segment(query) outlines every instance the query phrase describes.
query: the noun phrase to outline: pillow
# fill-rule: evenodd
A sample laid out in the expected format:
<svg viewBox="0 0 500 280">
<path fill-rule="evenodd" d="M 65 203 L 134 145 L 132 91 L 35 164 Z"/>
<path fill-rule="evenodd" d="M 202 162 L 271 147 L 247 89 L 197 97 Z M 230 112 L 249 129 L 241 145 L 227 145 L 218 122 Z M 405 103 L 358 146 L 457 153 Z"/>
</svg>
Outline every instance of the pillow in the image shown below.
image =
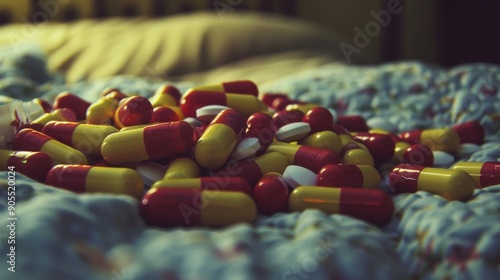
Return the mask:
<svg viewBox="0 0 500 280">
<path fill-rule="evenodd" d="M 38 27 L 33 37 L 40 43 L 43 49 L 48 55 L 48 64 L 49 70 L 63 73 L 69 83 L 84 79 L 95 79 L 119 74 L 123 74 L 162 78 L 201 71 L 253 56 L 299 49 L 325 48 L 338 51 L 338 44 L 333 35 L 314 25 L 299 20 L 275 16 L 244 13 L 225 14 L 222 18 L 214 13 L 205 12 L 159 19 L 132 19 L 88 20 L 69 23 L 48 24 Z"/>
</svg>

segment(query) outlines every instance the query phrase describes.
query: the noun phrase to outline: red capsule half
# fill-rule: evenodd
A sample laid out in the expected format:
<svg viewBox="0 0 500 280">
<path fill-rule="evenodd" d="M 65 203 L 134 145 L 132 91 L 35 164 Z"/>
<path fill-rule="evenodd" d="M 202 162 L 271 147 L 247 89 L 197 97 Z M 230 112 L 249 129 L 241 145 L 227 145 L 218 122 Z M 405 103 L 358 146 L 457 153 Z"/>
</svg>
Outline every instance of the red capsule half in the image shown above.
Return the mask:
<svg viewBox="0 0 500 280">
<path fill-rule="evenodd" d="M 257 183 L 253 191 L 253 195 L 258 211 L 263 214 L 268 215 L 272 215 L 276 213 L 282 212 L 286 212 L 288 208 L 289 191 L 288 186 L 280 174 L 276 173 L 270 173 L 263 176 Z"/>
<path fill-rule="evenodd" d="M 115 112 L 114 119 L 114 123 L 116 127 L 120 129 L 124 127 L 151 123 L 153 112 L 153 107 L 147 98 L 140 96 L 133 96 L 128 98 L 121 101 L 118 107 Z"/>
<path fill-rule="evenodd" d="M 485 131 L 483 127 L 479 122 L 475 121 L 470 121 L 465 123 L 464 123 L 453 126 L 452 129 L 458 134 L 460 139 L 460 143 L 470 143 L 480 145 L 484 144 L 485 135 Z"/>
<path fill-rule="evenodd" d="M 74 112 L 76 116 L 77 120 L 86 120 L 86 114 L 87 110 L 90 105 L 91 104 L 76 95 L 69 92 L 62 92 L 56 96 L 53 106 L 53 109 L 67 108 Z"/>
<path fill-rule="evenodd" d="M 385 162 L 389 160 L 393 157 L 395 149 L 395 144 L 391 137 L 387 134 L 365 133 L 357 133 L 354 137 L 356 141 L 360 142 L 366 146 L 373 158 L 376 163 L 381 163 Z"/>
<path fill-rule="evenodd" d="M 334 124 L 334 120 L 333 116 L 330 111 L 326 108 L 322 107 L 315 107 L 308 111 L 304 117 L 303 117 L 302 121 L 310 124 L 311 128 L 311 134 L 313 133 L 325 131 L 331 131 Z"/>
<path fill-rule="evenodd" d="M 354 132 L 365 132 L 369 131 L 369 128 L 367 124 L 365 119 L 361 116 L 357 115 L 353 115 L 349 116 L 342 116 L 338 117 L 337 124 L 338 125 L 340 125 L 344 127 L 349 131 Z"/>
</svg>

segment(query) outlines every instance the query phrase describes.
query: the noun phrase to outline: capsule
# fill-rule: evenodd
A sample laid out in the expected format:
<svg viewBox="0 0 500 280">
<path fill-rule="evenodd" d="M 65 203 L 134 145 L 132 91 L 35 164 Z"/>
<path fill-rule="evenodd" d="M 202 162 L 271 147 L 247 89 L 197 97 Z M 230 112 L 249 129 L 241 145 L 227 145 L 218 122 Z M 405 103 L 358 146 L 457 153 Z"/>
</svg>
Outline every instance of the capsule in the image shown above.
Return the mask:
<svg viewBox="0 0 500 280">
<path fill-rule="evenodd" d="M 181 93 L 180 92 L 175 86 L 171 85 L 163 85 L 157 89 L 155 93 L 149 100 L 152 105 L 154 108 L 162 106 L 179 106 L 181 97 Z"/>
<path fill-rule="evenodd" d="M 438 129 L 416 130 L 399 134 L 398 136 L 403 140 L 411 144 L 423 144 L 434 150 L 442 151 L 452 153 L 458 150 L 460 146 L 460 139 L 457 133 L 453 130 L 449 128 L 442 128 Z"/>
<path fill-rule="evenodd" d="M 304 114 L 302 111 L 298 110 L 292 110 L 288 111 L 284 110 L 282 110 L 277 112 L 273 115 L 273 119 L 271 125 L 277 130 L 285 125 L 292 123 L 299 122 L 303 120 Z"/>
<path fill-rule="evenodd" d="M 258 138 L 261 146 L 256 154 L 258 155 L 262 155 L 269 144 L 273 142 L 275 136 L 276 128 L 272 122 L 272 117 L 268 114 L 259 112 L 251 115 L 247 120 L 247 126 L 243 136 L 243 138 Z"/>
<path fill-rule="evenodd" d="M 482 188 L 495 185 L 500 184 L 500 162 L 486 162 L 482 163 L 478 162 L 460 162 L 456 164 L 450 169 L 457 170 L 461 170 L 467 172 L 471 176 L 475 183 L 476 188 Z"/>
<path fill-rule="evenodd" d="M 294 103 L 287 105 L 285 108 L 286 111 L 298 110 L 302 112 L 305 116 L 306 113 L 314 108 L 318 107 L 322 107 L 318 104 L 310 103 L 298 102 L 294 102 Z"/>
<path fill-rule="evenodd" d="M 53 109 L 52 105 L 46 100 L 41 98 L 35 98 L 34 100 L 33 98 L 33 103 L 37 104 L 41 106 L 44 113 L 50 113 Z"/>
<path fill-rule="evenodd" d="M 458 135 L 460 139 L 460 143 L 470 143 L 480 145 L 484 144 L 485 135 L 485 131 L 483 127 L 479 122 L 475 121 L 471 121 L 453 126 L 452 128 Z"/>
<path fill-rule="evenodd" d="M 171 179 L 190 178 L 196 178 L 200 176 L 200 169 L 197 163 L 193 160 L 189 158 L 185 157 L 180 157 L 171 161 L 167 169 L 163 178 L 165 180 Z"/>
<path fill-rule="evenodd" d="M 277 152 L 281 153 L 286 156 L 289 164 L 298 165 L 306 168 L 316 173 L 320 171 L 323 167 L 329 164 L 341 163 L 342 160 L 339 155 L 331 151 L 321 149 L 313 147 L 292 144 L 280 142 L 274 142 L 266 148 L 266 153 L 271 152 Z"/>
<path fill-rule="evenodd" d="M 196 133 L 193 127 L 187 123 L 182 121 L 173 122 L 150 125 L 143 128 L 134 129 L 112 134 L 105 138 L 101 147 L 101 153 L 104 159 L 110 164 L 119 166 L 128 165 L 145 160 L 152 160 L 165 158 L 169 156 L 186 153 L 193 147 L 196 141 Z"/>
<path fill-rule="evenodd" d="M 390 196 L 386 193 L 380 190 L 356 188 L 334 188 L 315 186 L 300 186 L 291 193 L 289 200 L 289 206 L 290 210 L 295 212 L 310 209 L 317 209 L 329 215 L 334 214 L 342 214 L 366 221 L 381 226 L 386 224 L 391 220 L 394 210 L 394 205 Z"/>
<path fill-rule="evenodd" d="M 179 107 L 171 106 L 161 106 L 153 109 L 152 117 L 151 119 L 151 123 L 162 123 L 176 121 L 183 120 L 184 116 L 181 111 Z"/>
<path fill-rule="evenodd" d="M 334 124 L 334 119 L 332 114 L 327 108 L 323 107 L 316 107 L 309 110 L 305 115 L 302 120 L 302 121 L 310 124 L 311 128 L 311 133 L 326 131 L 331 131 Z"/>
<path fill-rule="evenodd" d="M 422 144 L 414 144 L 406 148 L 402 154 L 402 163 L 416 165 L 432 167 L 434 163 L 434 154 L 430 148 Z"/>
<path fill-rule="evenodd" d="M 153 112 L 153 107 L 147 98 L 140 96 L 134 96 L 121 100 L 119 103 L 119 105 L 115 112 L 114 117 L 114 125 L 119 129 L 124 127 L 137 125 L 142 124 L 147 124 L 151 123 Z"/>
<path fill-rule="evenodd" d="M 192 90 L 205 91 L 218 92 L 231 93 L 248 94 L 257 97 L 259 93 L 256 84 L 251 81 L 247 80 L 239 80 L 235 81 L 225 82 L 218 84 L 213 84 L 200 86 L 189 89 Z"/>
<path fill-rule="evenodd" d="M 361 143 L 349 142 L 343 146 L 340 154 L 342 158 L 342 163 L 347 164 L 365 165 L 369 165 L 374 166 L 374 160 L 371 154 L 367 150 L 362 148 Z"/>
<path fill-rule="evenodd" d="M 393 157 L 395 150 L 395 143 L 389 135 L 385 134 L 378 134 L 366 133 L 360 132 L 362 133 L 356 133 L 354 137 L 355 140 L 365 145 L 376 163 L 381 163 L 385 162 L 389 160 Z"/>
<path fill-rule="evenodd" d="M 105 193 L 126 194 L 138 198 L 141 196 L 144 188 L 143 180 L 137 171 L 127 168 L 105 167 L 85 165 L 55 165 L 49 172 L 46 178 L 46 184 L 59 188 L 71 191 L 77 193 L 82 193 L 86 192 L 91 193 Z"/>
<path fill-rule="evenodd" d="M 213 191 L 194 189 L 170 188 L 152 188 L 143 197 L 140 204 L 140 213 L 144 220 L 148 225 L 162 227 L 185 226 L 197 226 L 220 227 L 238 223 L 252 223 L 256 215 L 256 207 L 254 202 L 251 197 L 241 192 Z"/>
<path fill-rule="evenodd" d="M 89 106 L 86 112 L 86 119 L 88 124 L 95 124 L 100 125 L 107 124 L 111 124 L 114 118 L 115 112 L 118 107 L 119 101 L 115 96 L 115 94 L 109 94 L 100 98 Z"/>
<path fill-rule="evenodd" d="M 196 117 L 196 110 L 209 105 L 221 105 L 229 107 L 239 112 L 247 117 L 254 113 L 261 111 L 262 105 L 261 101 L 252 95 L 228 93 L 209 91 L 189 90 L 181 99 L 181 104 L 180 106 L 183 113 L 186 117 Z"/>
<path fill-rule="evenodd" d="M 335 133 L 331 131 L 321 131 L 323 132 L 318 132 L 310 135 L 300 141 L 300 144 L 318 148 L 332 151 L 338 154 L 340 154 L 343 146 L 341 142 L 340 137 Z"/>
<path fill-rule="evenodd" d="M 366 132 L 370 129 L 367 124 L 365 119 L 361 116 L 356 115 L 352 115 L 350 116 L 342 116 L 338 117 L 337 121 L 337 125 L 339 125 L 345 127 L 348 131 L 355 132 Z"/>
<path fill-rule="evenodd" d="M 196 188 L 204 190 L 227 191 L 237 191 L 245 193 L 250 196 L 252 196 L 252 189 L 248 182 L 244 179 L 240 177 L 219 177 L 214 176 L 210 177 L 190 178 L 169 179 L 157 181 L 152 187 L 153 188 Z"/>
<path fill-rule="evenodd" d="M 268 215 L 272 215 L 276 213 L 282 212 L 286 212 L 288 208 L 289 192 L 288 186 L 279 173 L 268 173 L 261 178 L 257 183 L 253 191 L 253 197 L 258 211 L 263 214 Z"/>
<path fill-rule="evenodd" d="M 115 128 L 108 125 L 97 125 L 83 124 L 72 122 L 57 122 L 53 121 L 46 124 L 42 130 L 43 133 L 59 141 L 80 151 L 86 155 L 90 155 L 101 156 L 101 145 L 106 137 L 119 131 Z"/>
<path fill-rule="evenodd" d="M 286 100 L 290 100 L 288 96 L 288 95 L 281 93 L 264 93 L 262 96 L 262 100 L 264 104 L 268 107 L 278 110 L 282 110 L 285 109 L 284 107 L 279 109 L 276 109 L 273 105 L 275 100 L 279 98 L 282 99 Z"/>
<path fill-rule="evenodd" d="M 13 147 L 15 150 L 34 151 L 40 151 L 46 153 L 55 163 L 66 164 L 88 164 L 87 159 L 83 153 L 54 139 L 47 135 L 32 129 L 28 128 L 19 131 L 15 136 L 13 143 Z"/>
<path fill-rule="evenodd" d="M 224 165 L 229 158 L 237 143 L 239 135 L 245 127 L 246 120 L 238 111 L 230 109 L 221 111 L 205 130 L 196 144 L 194 150 L 194 157 L 198 164 L 205 168 L 212 169 L 218 168 Z"/>
<path fill-rule="evenodd" d="M 433 194 L 439 195 L 450 200 L 465 200 L 471 197 L 474 190 L 474 182 L 470 175 L 461 170 L 453 170 L 420 166 L 407 164 L 400 164 L 395 167 L 389 176 L 389 181 L 391 189 L 395 194 L 406 193 L 413 193 L 419 191 L 426 191 Z"/>
<path fill-rule="evenodd" d="M 245 179 L 249 182 L 251 186 L 254 186 L 263 175 L 272 172 L 276 172 L 282 174 L 288 165 L 288 161 L 286 157 L 282 154 L 277 152 L 270 152 L 250 160 L 245 160 L 234 163 L 230 162 L 225 166 L 219 169 L 213 171 L 216 176 L 224 177 L 237 176 L 241 177 Z"/>
<path fill-rule="evenodd" d="M 22 127 L 25 128 L 31 128 L 38 131 L 42 131 L 43 128 L 48 122 L 53 121 L 68 121 L 75 122 L 77 119 L 73 111 L 67 108 L 59 108 L 61 109 L 56 109 L 52 112 L 48 113 L 45 113 L 30 123 Z"/>
<path fill-rule="evenodd" d="M 66 91 L 61 93 L 57 95 L 54 101 L 53 107 L 54 111 L 56 109 L 67 108 L 74 112 L 76 116 L 76 120 L 86 120 L 86 112 L 90 104 L 76 95 Z"/>
<path fill-rule="evenodd" d="M 52 159 L 46 154 L 42 152 L 14 151 L 12 150 L 0 150 L 0 170 L 5 171 L 9 170 L 8 167 L 14 166 L 16 171 L 39 182 L 45 182 L 46 175 L 52 167 L 53 163 Z"/>
<path fill-rule="evenodd" d="M 364 188 L 371 189 L 378 189 L 380 185 L 381 181 L 380 175 L 374 167 L 369 165 L 339 164 L 341 165 L 334 164 L 330 164 L 321 169 L 317 176 L 316 183 L 319 186 L 344 187 Z"/>
</svg>

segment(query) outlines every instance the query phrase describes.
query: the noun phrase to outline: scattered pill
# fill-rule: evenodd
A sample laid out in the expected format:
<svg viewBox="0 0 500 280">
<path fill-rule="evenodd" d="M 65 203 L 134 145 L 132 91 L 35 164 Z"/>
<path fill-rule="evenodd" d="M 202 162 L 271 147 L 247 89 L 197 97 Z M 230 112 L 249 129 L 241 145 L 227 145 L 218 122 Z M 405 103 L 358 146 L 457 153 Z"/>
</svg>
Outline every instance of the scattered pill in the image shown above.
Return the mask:
<svg viewBox="0 0 500 280">
<path fill-rule="evenodd" d="M 435 167 L 444 168 L 448 168 L 455 160 L 456 159 L 452 155 L 445 152 L 439 151 L 432 151 L 434 160 L 434 165 Z"/>
<path fill-rule="evenodd" d="M 411 145 L 404 150 L 402 154 L 402 163 L 416 165 L 432 167 L 435 161 L 433 152 L 430 148 L 425 145 L 421 144 L 415 144 Z"/>
<path fill-rule="evenodd" d="M 456 170 L 461 170 L 467 172 L 473 179 L 475 183 L 476 188 L 482 188 L 495 185 L 500 184 L 500 162 L 486 162 L 482 163 L 478 162 L 460 162 L 451 167 L 451 169 Z"/>
<path fill-rule="evenodd" d="M 301 140 L 299 144 L 318 148 L 332 151 L 338 154 L 340 154 L 343 146 L 339 136 L 335 133 L 331 131 L 321 131 L 323 132 L 318 132 L 310 135 Z"/>
<path fill-rule="evenodd" d="M 223 191 L 235 191 L 242 192 L 252 197 L 252 188 L 246 180 L 240 177 L 219 177 L 213 176 L 211 177 L 189 178 L 181 178 L 161 180 L 153 184 L 152 188 L 197 188 L 202 190 Z"/>
<path fill-rule="evenodd" d="M 219 84 L 214 84 L 199 86 L 193 88 L 190 90 L 210 91 L 230 93 L 234 93 L 247 94 L 257 97 L 259 92 L 257 86 L 254 82 L 247 80 L 239 80 L 235 81 L 224 82 Z"/>
<path fill-rule="evenodd" d="M 181 93 L 180 92 L 175 86 L 171 85 L 163 85 L 157 89 L 155 93 L 149 100 L 151 104 L 154 108 L 162 106 L 179 106 L 181 97 Z"/>
<path fill-rule="evenodd" d="M 472 156 L 472 155 L 482 149 L 481 148 L 479 145 L 468 143 L 463 143 L 465 144 L 461 144 L 460 147 L 456 153 L 457 158 L 466 159 Z"/>
<path fill-rule="evenodd" d="M 305 115 L 302 120 L 302 121 L 310 124 L 311 128 L 311 132 L 315 133 L 323 131 L 330 131 L 334 124 L 334 118 L 331 112 L 327 108 L 323 107 L 316 107 L 309 110 Z"/>
<path fill-rule="evenodd" d="M 330 164 L 321 169 L 318 174 L 317 179 L 314 185 L 320 186 L 343 187 L 351 187 L 373 189 L 378 189 L 380 185 L 381 181 L 380 175 L 374 167 L 369 165 L 340 164 Z"/>
<path fill-rule="evenodd" d="M 231 155 L 230 158 L 238 161 L 252 156 L 256 154 L 256 153 L 260 148 L 261 146 L 258 138 L 243 138 L 239 143 L 234 150 Z"/>
<path fill-rule="evenodd" d="M 205 123 L 209 123 L 222 111 L 230 108 L 225 106 L 219 105 L 210 105 L 202 107 L 196 110 L 196 118 L 201 121 Z"/>
<path fill-rule="evenodd" d="M 361 132 L 355 134 L 354 139 L 364 144 L 367 148 L 373 158 L 375 163 L 381 163 L 385 162 L 389 160 L 393 157 L 395 149 L 395 143 L 389 135 L 385 134 L 379 134 L 365 133 Z"/>
<path fill-rule="evenodd" d="M 300 186 L 306 186 L 315 185 L 316 183 L 317 174 L 306 168 L 300 166 L 294 165 L 289 165 L 285 170 L 283 174 L 283 178 L 290 188 L 294 189 Z"/>
<path fill-rule="evenodd" d="M 221 105 L 229 107 L 239 112 L 247 117 L 254 113 L 261 111 L 262 102 L 252 95 L 217 92 L 210 91 L 188 90 L 182 97 L 180 106 L 183 113 L 186 117 L 195 117 L 197 109 L 210 105 Z"/>
<path fill-rule="evenodd" d="M 33 179 L 39 182 L 45 182 L 46 175 L 47 175 L 53 164 L 53 160 L 46 154 L 42 152 L 12 151 L 14 150 L 0 150 L 0 170 L 5 171 L 9 170 L 8 167 L 13 166 L 15 167 L 15 171 L 20 173 Z"/>
<path fill-rule="evenodd" d="M 23 126 L 23 128 L 31 128 L 40 131 L 43 129 L 44 125 L 51 121 L 69 121 L 73 122 L 77 121 L 77 119 L 73 111 L 67 108 L 60 108 L 58 109 L 53 110 L 55 111 L 49 113 L 45 113 L 28 124 Z"/>
<path fill-rule="evenodd" d="M 304 115 L 304 113 L 299 110 L 292 110 L 288 111 L 284 110 L 279 110 L 281 111 L 276 112 L 273 116 L 272 124 L 276 129 L 277 130 L 283 126 L 288 124 L 302 121 L 302 119 Z"/>
<path fill-rule="evenodd" d="M 282 212 L 286 212 L 288 209 L 289 192 L 287 184 L 279 173 L 269 173 L 265 175 L 258 181 L 253 190 L 253 195 L 257 209 L 261 213 L 267 215 L 272 215 L 276 213 Z"/>
<path fill-rule="evenodd" d="M 355 132 L 366 132 L 370 129 L 369 128 L 365 120 L 362 116 L 354 115 L 350 116 L 342 116 L 338 117 L 336 124 L 345 127 L 348 131 Z"/>
<path fill-rule="evenodd" d="M 200 176 L 200 169 L 198 165 L 195 161 L 190 158 L 184 157 L 180 157 L 171 161 L 165 173 L 164 174 L 163 179 L 190 178 L 196 178 Z"/>
<path fill-rule="evenodd" d="M 56 96 L 54 101 L 53 108 L 54 110 L 64 108 L 70 109 L 76 116 L 76 120 L 86 120 L 86 114 L 87 110 L 90 105 L 91 104 L 76 95 L 72 93 L 68 92 L 62 92 Z"/>
<path fill-rule="evenodd" d="M 142 162 L 137 165 L 135 169 L 140 175 L 144 183 L 147 187 L 150 187 L 156 182 L 163 179 L 164 176 L 167 168 L 164 166 L 160 164 L 152 162 Z"/>
<path fill-rule="evenodd" d="M 275 136 L 278 141 L 287 142 L 292 142 L 301 140 L 303 138 L 308 135 L 311 131 L 311 127 L 308 123 L 302 122 L 294 122 L 296 123 L 291 123 L 283 126 L 279 129 L 276 132 Z"/>
<path fill-rule="evenodd" d="M 427 146 L 432 150 L 436 150 L 453 153 L 459 149 L 460 145 L 460 139 L 458 135 L 454 130 L 447 128 L 442 128 L 438 129 L 416 130 L 402 133 L 398 135 L 402 140 L 407 142 L 411 144 L 423 144 Z"/>
<path fill-rule="evenodd" d="M 154 107 L 151 119 L 151 123 L 162 123 L 176 121 L 182 120 L 184 119 L 182 113 L 179 108 L 177 111 L 175 108 L 171 107 L 164 106 L 160 106 L 155 108 Z"/>
<path fill-rule="evenodd" d="M 115 112 L 114 117 L 114 125 L 119 129 L 124 127 L 137 125 L 142 124 L 147 124 L 151 123 L 153 112 L 153 107 L 149 101 L 149 100 L 144 97 L 140 96 L 133 96 L 122 100 L 119 105 Z"/>
<path fill-rule="evenodd" d="M 374 166 L 374 160 L 371 154 L 361 146 L 363 144 L 359 143 L 349 142 L 342 147 L 340 154 L 342 158 L 341 162 L 345 164 L 368 165 Z"/>
<path fill-rule="evenodd" d="M 453 126 L 452 128 L 458 135 L 460 139 L 460 143 L 468 143 L 480 145 L 484 143 L 485 135 L 485 131 L 483 127 L 479 122 L 475 121 L 471 121 Z"/>
</svg>

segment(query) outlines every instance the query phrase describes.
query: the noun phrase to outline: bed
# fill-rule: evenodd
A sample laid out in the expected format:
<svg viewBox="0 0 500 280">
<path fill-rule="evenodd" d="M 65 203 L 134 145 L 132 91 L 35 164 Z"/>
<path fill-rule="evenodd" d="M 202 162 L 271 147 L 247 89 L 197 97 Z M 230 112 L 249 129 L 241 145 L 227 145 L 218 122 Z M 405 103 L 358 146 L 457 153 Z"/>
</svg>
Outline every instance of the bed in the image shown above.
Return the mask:
<svg viewBox="0 0 500 280">
<path fill-rule="evenodd" d="M 305 8 L 274 1 L 249 1 L 239 5 L 229 0 L 226 13 L 197 12 L 187 15 L 171 15 L 165 18 L 123 18 L 79 20 L 71 23 L 46 23 L 27 35 L 26 24 L 11 24 L 0 29 L 0 113 L 1 149 L 9 148 L 14 132 L 11 121 L 28 122 L 42 113 L 30 100 L 40 98 L 52 102 L 58 93 L 69 91 L 89 102 L 97 100 L 104 89 L 114 87 L 131 94 L 151 97 L 157 88 L 165 84 L 174 85 L 183 93 L 193 86 L 243 79 L 253 80 L 261 93 L 283 93 L 294 99 L 332 108 L 338 115 L 362 115 L 370 124 L 383 123 L 397 133 L 417 129 L 448 127 L 470 121 L 479 121 L 486 132 L 485 141 L 477 151 L 453 154 L 453 163 L 464 161 L 483 162 L 500 160 L 500 65 L 485 63 L 474 63 L 445 68 L 418 61 L 400 61 L 360 65 L 348 64 L 338 45 L 343 41 L 329 31 L 298 19 L 252 13 L 235 13 L 237 9 L 260 9 L 288 15 L 299 15 Z M 313 209 L 295 213 L 280 213 L 270 216 L 259 214 L 252 224 L 243 223 L 217 229 L 202 227 L 168 229 L 148 226 L 140 216 L 138 200 L 124 195 L 96 194 L 77 194 L 40 183 L 18 173 L 15 177 L 15 232 L 9 228 L 9 172 L 0 173 L 0 215 L 7 225 L 0 228 L 2 264 L 0 279 L 498 279 L 500 275 L 500 184 L 476 190 L 467 202 L 453 201 L 425 192 L 392 195 L 395 211 L 389 223 L 378 226 L 341 214 L 328 215 Z M 162 1 L 145 1 L 134 9 L 124 8 L 124 14 L 133 11 L 157 12 L 156 16 L 168 14 L 170 10 L 161 6 Z M 80 1 L 95 7 L 77 10 L 92 16 L 104 17 L 106 8 L 91 1 Z M 382 181 L 380 188 L 390 193 L 387 169 L 380 167 Z M 15 239 L 15 272 L 9 271 L 12 254 L 9 241 Z M 394 34 L 386 30 L 381 40 L 391 42 Z"/>
</svg>

